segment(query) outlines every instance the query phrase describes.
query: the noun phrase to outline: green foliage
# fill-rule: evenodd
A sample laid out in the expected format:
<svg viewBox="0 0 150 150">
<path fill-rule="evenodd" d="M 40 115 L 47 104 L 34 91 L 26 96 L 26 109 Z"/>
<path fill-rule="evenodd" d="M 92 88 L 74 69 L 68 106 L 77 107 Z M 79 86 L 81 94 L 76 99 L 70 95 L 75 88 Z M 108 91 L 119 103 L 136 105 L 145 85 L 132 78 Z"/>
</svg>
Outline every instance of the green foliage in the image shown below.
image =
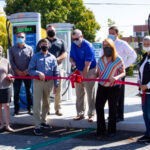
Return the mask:
<svg viewBox="0 0 150 150">
<path fill-rule="evenodd" d="M 126 69 L 126 75 L 129 76 L 133 76 L 134 75 L 133 70 L 133 66 L 132 65 Z"/>
<path fill-rule="evenodd" d="M 108 18 L 107 23 L 108 21 L 108 27 L 110 27 L 114 25 L 115 25 L 115 21 L 111 20 L 113 19 Z"/>
<path fill-rule="evenodd" d="M 19 12 L 37 12 L 41 13 L 42 18 L 41 16 L 42 27 L 45 28 L 47 24 L 59 22 L 65 22 L 74 24 L 76 28 L 78 28 L 82 30 L 84 37 L 88 40 L 92 42 L 95 40 L 96 33 L 100 28 L 99 24 L 96 21 L 92 11 L 88 10 L 85 6 L 84 7 L 83 0 L 6 0 L 6 5 L 5 10 L 7 15 L 8 15 Z"/>
</svg>

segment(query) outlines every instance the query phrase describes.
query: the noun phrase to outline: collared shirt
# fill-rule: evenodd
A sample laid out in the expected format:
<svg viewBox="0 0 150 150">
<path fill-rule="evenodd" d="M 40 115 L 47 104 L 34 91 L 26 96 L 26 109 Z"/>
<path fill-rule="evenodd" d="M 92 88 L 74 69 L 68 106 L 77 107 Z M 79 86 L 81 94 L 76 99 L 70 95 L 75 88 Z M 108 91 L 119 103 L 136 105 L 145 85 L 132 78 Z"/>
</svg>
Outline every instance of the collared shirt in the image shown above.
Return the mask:
<svg viewBox="0 0 150 150">
<path fill-rule="evenodd" d="M 63 40 L 59 39 L 60 38 L 55 38 L 52 40 L 50 40 L 47 38 L 50 43 L 50 47 L 48 51 L 56 57 L 56 58 L 62 55 L 62 53 L 66 52 L 66 46 Z M 36 48 L 36 52 L 39 52 L 40 50 L 39 43 L 38 43 Z"/>
<path fill-rule="evenodd" d="M 15 45 L 10 49 L 9 54 L 10 62 L 13 72 L 16 68 L 17 69 L 21 71 L 24 71 L 28 69 L 28 66 L 32 56 L 33 56 L 33 50 L 31 46 L 25 44 L 24 46 L 20 48 L 18 44 Z"/>
<path fill-rule="evenodd" d="M 39 52 L 34 55 L 33 56 L 31 60 L 29 65 L 28 70 L 29 75 L 34 76 L 39 76 L 40 71 L 41 72 L 46 76 L 52 76 L 57 77 L 59 74 L 58 66 L 57 61 L 55 56 L 49 53 L 45 55 L 40 51 L 41 52 Z M 54 80 L 54 83 L 57 88 L 58 85 L 58 80 Z"/>
<path fill-rule="evenodd" d="M 84 39 L 81 45 L 81 47 L 79 47 L 73 42 L 72 42 L 70 54 L 70 59 L 71 57 L 74 61 L 78 70 L 83 71 L 83 70 L 85 66 L 85 62 L 91 62 L 90 69 L 95 68 L 96 66 L 96 61 L 95 57 L 94 48 L 91 43 Z"/>
<path fill-rule="evenodd" d="M 125 41 L 121 40 L 117 38 L 114 42 L 115 44 L 116 50 L 119 55 L 122 59 L 124 63 L 125 67 L 126 68 L 133 64 L 135 61 L 137 57 L 137 55 L 131 46 Z M 102 50 L 100 55 L 103 56 L 104 52 Z"/>
</svg>

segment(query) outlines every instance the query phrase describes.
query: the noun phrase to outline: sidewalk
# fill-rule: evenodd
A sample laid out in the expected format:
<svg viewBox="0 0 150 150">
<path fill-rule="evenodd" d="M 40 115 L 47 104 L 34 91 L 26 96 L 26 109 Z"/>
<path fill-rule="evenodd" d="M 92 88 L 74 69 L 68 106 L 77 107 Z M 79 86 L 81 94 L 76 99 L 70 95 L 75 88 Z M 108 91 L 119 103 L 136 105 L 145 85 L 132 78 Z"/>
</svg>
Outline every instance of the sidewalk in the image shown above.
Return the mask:
<svg viewBox="0 0 150 150">
<path fill-rule="evenodd" d="M 63 116 L 56 116 L 55 114 L 54 107 L 54 103 L 52 102 L 50 106 L 51 108 L 50 114 L 47 119 L 48 119 L 48 123 L 53 126 L 65 127 L 78 128 L 96 128 L 96 115 L 93 123 L 89 123 L 87 119 L 89 118 L 86 116 L 85 120 L 75 121 L 72 118 L 76 116 L 75 97 L 75 96 L 71 99 L 73 100 L 63 101 L 62 104 L 62 110 Z M 121 122 L 117 123 L 117 130 L 138 131 L 143 132 L 145 129 L 145 127 L 142 115 L 141 106 L 141 102 L 140 97 L 133 96 L 135 97 L 126 97 L 125 100 L 125 120 Z M 34 124 L 33 116 L 31 116 L 25 113 L 21 113 L 23 114 L 14 117 L 11 115 L 11 123 L 20 124 Z M 106 104 L 105 111 L 105 116 L 107 119 L 108 115 L 108 111 L 107 106 Z M 13 107 L 11 107 L 11 114 L 13 113 Z"/>
</svg>

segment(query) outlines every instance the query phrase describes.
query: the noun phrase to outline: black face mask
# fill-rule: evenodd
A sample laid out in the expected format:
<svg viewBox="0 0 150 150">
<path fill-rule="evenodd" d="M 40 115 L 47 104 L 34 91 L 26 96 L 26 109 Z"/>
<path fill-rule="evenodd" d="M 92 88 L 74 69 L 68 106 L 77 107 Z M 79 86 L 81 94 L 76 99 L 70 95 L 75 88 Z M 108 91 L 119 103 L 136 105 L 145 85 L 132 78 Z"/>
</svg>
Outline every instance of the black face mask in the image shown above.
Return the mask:
<svg viewBox="0 0 150 150">
<path fill-rule="evenodd" d="M 48 50 L 48 46 L 41 46 L 42 51 L 44 51 L 44 52 Z"/>
<path fill-rule="evenodd" d="M 51 30 L 50 29 L 47 33 L 48 36 L 50 37 L 54 37 L 55 35 L 55 31 Z"/>
<path fill-rule="evenodd" d="M 104 55 L 107 57 L 111 57 L 113 53 L 113 49 L 110 47 L 104 47 Z"/>
</svg>

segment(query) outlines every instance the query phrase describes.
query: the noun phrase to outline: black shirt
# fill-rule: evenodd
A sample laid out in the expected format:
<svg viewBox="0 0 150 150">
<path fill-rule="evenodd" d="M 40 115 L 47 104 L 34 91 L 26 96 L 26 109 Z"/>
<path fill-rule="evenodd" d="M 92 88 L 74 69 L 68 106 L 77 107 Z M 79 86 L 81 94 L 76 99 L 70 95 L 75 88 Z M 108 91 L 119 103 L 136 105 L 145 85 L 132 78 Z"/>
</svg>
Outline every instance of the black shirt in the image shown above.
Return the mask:
<svg viewBox="0 0 150 150">
<path fill-rule="evenodd" d="M 60 55 L 66 51 L 66 47 L 63 40 L 59 39 L 60 38 L 55 38 L 52 40 L 50 40 L 47 38 L 50 43 L 50 47 L 48 51 L 53 54 L 56 58 L 60 56 Z M 39 44 L 40 41 L 39 41 L 36 48 L 36 53 L 40 51 Z"/>
</svg>

